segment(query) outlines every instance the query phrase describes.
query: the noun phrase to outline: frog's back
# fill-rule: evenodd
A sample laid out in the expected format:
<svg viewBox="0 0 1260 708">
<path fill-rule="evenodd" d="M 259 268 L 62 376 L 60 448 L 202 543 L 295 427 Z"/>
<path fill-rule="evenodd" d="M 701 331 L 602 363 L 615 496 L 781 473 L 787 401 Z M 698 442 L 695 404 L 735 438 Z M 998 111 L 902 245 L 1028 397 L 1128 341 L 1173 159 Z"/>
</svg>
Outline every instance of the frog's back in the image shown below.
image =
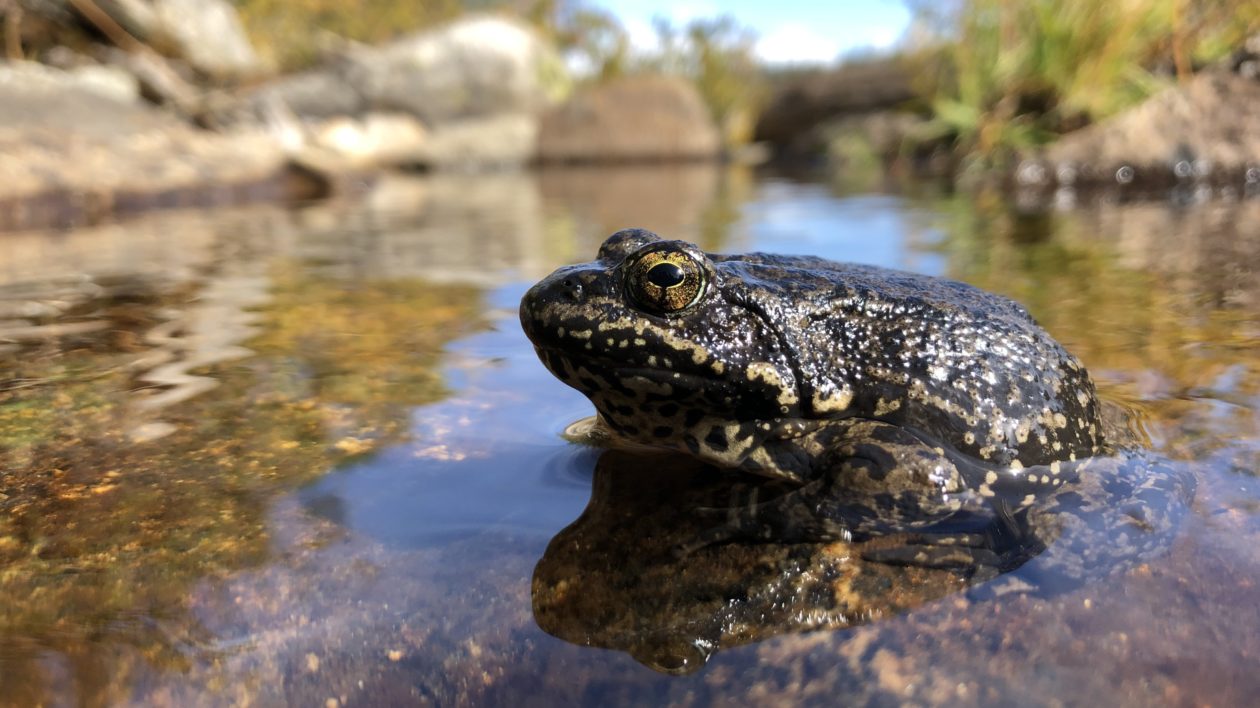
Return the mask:
<svg viewBox="0 0 1260 708">
<path fill-rule="evenodd" d="M 1018 463 L 1028 466 L 1098 454 L 1103 448 L 1099 411 L 1092 382 L 1077 360 L 1038 326 L 1023 307 L 1010 300 L 963 283 L 867 265 L 839 263 L 817 258 L 751 254 L 713 259 L 732 285 L 727 296 L 760 310 L 794 360 L 802 396 L 812 417 L 869 417 L 917 427 L 968 454 L 1002 465 Z"/>
</svg>

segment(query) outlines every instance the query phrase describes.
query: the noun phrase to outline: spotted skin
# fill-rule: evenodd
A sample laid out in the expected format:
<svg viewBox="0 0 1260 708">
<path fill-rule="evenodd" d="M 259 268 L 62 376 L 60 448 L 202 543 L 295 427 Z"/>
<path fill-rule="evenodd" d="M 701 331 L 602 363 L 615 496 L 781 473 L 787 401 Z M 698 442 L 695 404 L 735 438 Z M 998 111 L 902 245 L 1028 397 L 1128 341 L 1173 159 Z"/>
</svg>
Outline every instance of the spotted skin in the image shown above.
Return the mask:
<svg viewBox="0 0 1260 708">
<path fill-rule="evenodd" d="M 682 451 L 707 463 L 795 483 L 799 490 L 778 500 L 735 505 L 715 536 L 774 538 L 859 538 L 908 532 L 930 534 L 906 556 L 930 564 L 977 544 L 968 536 L 1018 517 L 1026 521 L 1040 499 L 1094 493 L 1077 508 L 1097 511 L 1099 498 L 1122 504 L 1102 485 L 1082 483 L 1083 461 L 1123 455 L 1105 440 L 1100 405 L 1086 370 L 1015 302 L 961 283 L 887 269 L 798 256 L 708 254 L 686 242 L 666 240 L 639 228 L 611 235 L 593 262 L 559 269 L 526 292 L 520 307 L 521 324 L 548 370 L 592 400 L 603 423 L 622 438 L 643 444 Z M 1178 481 L 1162 499 L 1134 500 L 1153 505 L 1183 503 L 1193 489 Z"/>
</svg>

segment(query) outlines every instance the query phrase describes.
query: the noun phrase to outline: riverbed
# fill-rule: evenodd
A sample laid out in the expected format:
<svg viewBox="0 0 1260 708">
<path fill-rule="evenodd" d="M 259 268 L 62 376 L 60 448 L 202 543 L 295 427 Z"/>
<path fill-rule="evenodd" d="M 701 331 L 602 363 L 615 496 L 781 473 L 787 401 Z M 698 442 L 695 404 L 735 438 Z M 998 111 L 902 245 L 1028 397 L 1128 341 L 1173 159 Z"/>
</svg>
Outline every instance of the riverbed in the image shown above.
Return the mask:
<svg viewBox="0 0 1260 708">
<path fill-rule="evenodd" d="M 856 189 L 849 183 L 704 165 L 549 170 L 538 173 L 386 177 L 355 197 L 302 205 L 163 212 L 73 230 L 0 232 L 0 692 L 6 704 L 479 705 L 733 704 L 1242 705 L 1260 690 L 1260 314 L 1260 198 L 1235 190 L 1184 190 L 1148 197 L 1062 192 L 1032 201 L 1001 193 L 958 194 L 926 184 Z M 593 412 L 588 401 L 547 374 L 519 328 L 516 305 L 528 286 L 561 264 L 591 260 L 606 235 L 633 225 L 721 252 L 772 251 L 868 263 L 962 280 L 1016 298 L 1090 370 L 1105 401 L 1128 414 L 1144 446 L 1195 475 L 1198 494 L 1167 555 L 1061 593 L 979 597 L 946 574 L 887 579 L 888 591 L 852 584 L 860 611 L 791 618 L 756 612 L 702 644 L 686 632 L 710 620 L 706 603 L 628 611 L 636 596 L 564 531 L 612 496 L 660 500 L 685 470 L 642 492 L 620 490 L 627 465 L 565 432 Z M 844 573 L 843 552 L 817 546 L 783 551 L 807 573 L 819 556 Z M 558 617 L 557 592 L 590 593 L 579 611 Z"/>
</svg>

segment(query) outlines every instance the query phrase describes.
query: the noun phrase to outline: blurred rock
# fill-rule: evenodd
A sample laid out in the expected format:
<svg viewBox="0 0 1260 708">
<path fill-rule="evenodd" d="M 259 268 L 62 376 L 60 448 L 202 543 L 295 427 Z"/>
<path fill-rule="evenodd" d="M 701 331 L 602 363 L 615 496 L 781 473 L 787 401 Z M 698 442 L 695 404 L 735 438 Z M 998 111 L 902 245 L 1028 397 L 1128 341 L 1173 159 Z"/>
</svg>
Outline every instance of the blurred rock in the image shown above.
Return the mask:
<svg viewBox="0 0 1260 708">
<path fill-rule="evenodd" d="M 182 61 L 201 74 L 216 80 L 244 78 L 258 75 L 266 69 L 250 44 L 232 3 L 227 0 L 93 0 L 89 4 L 68 0 L 16 0 L 24 12 L 19 31 L 28 56 L 43 56 L 63 45 L 90 52 L 90 46 L 105 44 L 115 46 L 134 54 L 147 49 Z"/>
<path fill-rule="evenodd" d="M 700 159 L 717 157 L 721 149 L 719 134 L 706 107 L 693 85 L 681 78 L 658 76 L 633 76 L 619 79 L 582 91 L 563 104 L 544 114 L 538 136 L 538 161 L 545 163 L 578 163 Z"/>
<path fill-rule="evenodd" d="M 322 67 L 283 78 L 262 88 L 247 99 L 247 108 L 256 113 L 259 106 L 278 101 L 301 119 L 310 120 L 328 119 L 338 116 L 357 116 L 368 110 L 368 104 L 362 89 L 349 77 L 353 69 L 350 59 L 338 58 Z"/>
<path fill-rule="evenodd" d="M 63 96 L 68 105 L 81 100 L 91 102 L 102 100 L 110 107 L 116 105 L 125 111 L 125 105 L 135 103 L 139 95 L 139 84 L 130 74 L 119 69 L 96 65 L 83 65 L 64 71 L 33 62 L 13 61 L 0 64 L 0 95 L 10 95 L 15 100 L 0 102 L 0 125 L 9 125 L 20 120 L 25 108 L 23 98 L 34 100 L 56 100 Z M 75 120 L 75 115 L 57 115 L 58 118 Z M 88 113 L 77 117 L 82 118 L 92 114 Z"/>
<path fill-rule="evenodd" d="M 512 168 L 524 165 L 533 155 L 538 132 L 538 120 L 534 115 L 525 113 L 504 113 L 486 116 L 469 117 L 463 120 L 438 124 L 430 134 L 430 143 L 423 151 L 427 157 L 425 163 L 433 167 L 448 169 Z"/>
<path fill-rule="evenodd" d="M 377 48 L 354 46 L 317 69 L 288 77 L 261 88 L 246 100 L 245 115 L 259 115 L 269 103 L 280 102 L 300 120 L 308 123 L 343 116 L 359 120 L 371 112 L 410 116 L 421 122 L 429 135 L 429 146 L 414 154 L 423 165 L 441 167 L 522 165 L 532 156 L 537 130 L 536 115 L 567 90 L 568 82 L 561 62 L 554 50 L 528 26 L 504 17 L 475 16 Z"/>
<path fill-rule="evenodd" d="M 171 108 L 185 118 L 197 116 L 202 112 L 206 94 L 181 74 L 171 61 L 149 50 L 133 53 L 110 47 L 99 48 L 97 54 L 106 65 L 128 73 L 139 86 L 141 95 L 151 102 Z"/>
<path fill-rule="evenodd" d="M 564 92 L 562 64 L 550 47 L 528 26 L 504 17 L 480 16 L 456 21 L 438 30 L 422 33 L 355 56 L 349 67 L 348 77 L 372 109 L 409 112 L 431 125 L 457 121 L 469 116 L 538 112 Z"/>
<path fill-rule="evenodd" d="M 1247 79 L 1260 80 L 1260 31 L 1245 40 L 1242 45 L 1232 54 L 1227 63 L 1230 70 Z"/>
<path fill-rule="evenodd" d="M 168 117 L 135 102 L 137 91 L 134 80 L 128 83 L 126 77 L 102 67 L 64 71 L 31 62 L 0 62 L 0 130 L 6 133 L 23 128 L 34 128 L 103 137 L 115 135 L 118 131 L 143 130 L 177 124 Z"/>
<path fill-rule="evenodd" d="M 329 120 L 317 128 L 313 136 L 314 145 L 329 151 L 353 166 L 386 165 L 405 165 L 421 163 L 427 159 L 428 134 L 423 125 L 410 115 L 394 113 L 370 113 L 360 118 L 342 116 Z"/>
<path fill-rule="evenodd" d="M 131 34 L 146 44 L 182 58 L 199 71 L 216 78 L 232 78 L 259 74 L 264 68 L 249 41 L 233 5 L 225 0 L 94 0 L 95 4 Z"/>
<path fill-rule="evenodd" d="M 63 71 L 27 62 L 0 64 L 0 230 L 40 224 L 75 223 L 97 219 L 114 212 L 164 206 L 230 203 L 247 199 L 251 190 L 282 189 L 277 178 L 286 171 L 287 155 L 273 135 L 259 129 L 226 134 L 210 133 L 190 126 L 171 115 L 135 100 L 135 87 L 119 72 L 101 67 Z"/>
<path fill-rule="evenodd" d="M 759 118 L 754 133 L 754 140 L 769 142 L 780 156 L 817 155 L 827 143 L 824 126 L 839 119 L 885 112 L 898 107 L 916 97 L 911 85 L 911 74 L 901 62 L 894 58 L 845 65 L 832 70 L 812 72 L 780 81 Z"/>
<path fill-rule="evenodd" d="M 1058 182 L 1099 183 L 1162 182 L 1227 179 L 1260 165 L 1260 82 L 1225 70 L 1201 73 L 1184 84 L 1167 89 L 1135 107 L 1106 120 L 1063 137 L 1044 151 L 1042 158 L 1048 165 L 1047 176 L 1054 175 Z"/>
</svg>

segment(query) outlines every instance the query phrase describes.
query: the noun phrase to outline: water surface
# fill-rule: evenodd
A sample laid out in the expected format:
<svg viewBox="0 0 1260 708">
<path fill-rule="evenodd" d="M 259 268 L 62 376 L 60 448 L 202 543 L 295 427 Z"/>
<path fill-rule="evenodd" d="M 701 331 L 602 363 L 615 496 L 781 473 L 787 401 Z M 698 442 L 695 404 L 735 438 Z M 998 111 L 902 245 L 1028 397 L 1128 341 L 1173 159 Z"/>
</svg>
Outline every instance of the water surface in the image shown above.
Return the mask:
<svg viewBox="0 0 1260 708">
<path fill-rule="evenodd" d="M 1113 194 L 1031 206 L 998 195 L 842 194 L 827 183 L 696 167 L 554 171 L 525 176 L 388 178 L 362 198 L 303 207 L 169 213 L 74 231 L 0 234 L 0 695 L 10 704 L 455 704 L 753 703 L 985 703 L 1242 704 L 1260 690 L 1260 368 L 1260 200 L 1213 194 L 1134 202 Z M 1103 396 L 1133 412 L 1155 451 L 1191 467 L 1200 484 L 1193 512 L 1168 556 L 1057 596 L 972 600 L 947 578 L 916 578 L 864 599 L 863 615 L 784 618 L 762 609 L 740 617 L 739 641 L 671 676 L 660 663 L 671 639 L 623 646 L 625 621 L 675 634 L 712 616 L 703 601 L 667 612 L 627 610 L 613 591 L 558 619 L 552 594 L 564 573 L 592 573 L 580 554 L 602 540 L 565 531 L 596 495 L 621 494 L 640 517 L 666 505 L 675 476 L 626 497 L 624 465 L 561 437 L 566 426 L 592 412 L 584 398 L 549 377 L 518 328 L 515 305 L 527 286 L 560 264 L 591 259 L 606 234 L 631 224 L 700 243 L 709 250 L 813 254 L 958 278 L 1017 298 L 1091 370 Z"/>
</svg>

